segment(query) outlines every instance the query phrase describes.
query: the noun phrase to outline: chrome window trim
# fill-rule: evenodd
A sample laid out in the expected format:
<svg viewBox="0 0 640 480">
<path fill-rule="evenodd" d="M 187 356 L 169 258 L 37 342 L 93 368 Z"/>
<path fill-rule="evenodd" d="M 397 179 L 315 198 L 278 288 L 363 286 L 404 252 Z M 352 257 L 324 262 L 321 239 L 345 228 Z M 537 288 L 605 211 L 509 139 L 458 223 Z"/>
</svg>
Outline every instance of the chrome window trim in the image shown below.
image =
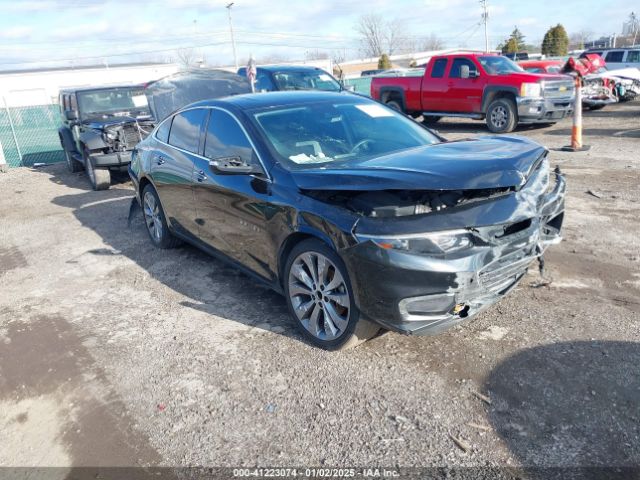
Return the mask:
<svg viewBox="0 0 640 480">
<path fill-rule="evenodd" d="M 153 136 L 154 140 L 161 144 L 177 150 L 197 157 L 208 162 L 213 160 L 197 153 L 186 150 L 164 142 L 157 137 L 157 131 L 160 125 L 179 114 L 187 111 L 199 109 L 218 110 L 222 111 L 230 115 L 235 121 L 241 129 L 245 136 L 248 140 L 259 161 L 262 168 L 269 182 L 273 182 L 271 175 L 267 169 L 264 162 L 259 153 L 252 139 L 242 124 L 234 114 L 228 110 L 217 106 L 196 106 L 194 107 L 186 108 L 177 112 L 163 120 L 156 128 Z M 249 176 L 255 177 L 255 174 L 249 174 Z"/>
</svg>

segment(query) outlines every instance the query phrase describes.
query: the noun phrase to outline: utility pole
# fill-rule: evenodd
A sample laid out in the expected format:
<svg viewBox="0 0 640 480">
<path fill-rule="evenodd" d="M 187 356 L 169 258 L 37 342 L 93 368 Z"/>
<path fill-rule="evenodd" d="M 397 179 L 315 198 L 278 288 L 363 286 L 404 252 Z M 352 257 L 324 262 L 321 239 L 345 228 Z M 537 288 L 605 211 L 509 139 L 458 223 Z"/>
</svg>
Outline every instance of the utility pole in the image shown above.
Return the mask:
<svg viewBox="0 0 640 480">
<path fill-rule="evenodd" d="M 488 26 L 488 9 L 487 0 L 480 0 L 480 3 L 482 7 L 483 11 L 482 16 L 482 20 L 484 24 L 485 49 L 485 52 L 489 53 L 489 49 Z"/>
<path fill-rule="evenodd" d="M 237 58 L 235 42 L 232 22 L 231 9 L 234 4 L 234 2 L 230 2 L 226 7 L 228 11 L 228 16 L 230 32 L 232 46 L 234 59 L 234 62 L 236 70 L 238 69 L 238 62 Z"/>
</svg>

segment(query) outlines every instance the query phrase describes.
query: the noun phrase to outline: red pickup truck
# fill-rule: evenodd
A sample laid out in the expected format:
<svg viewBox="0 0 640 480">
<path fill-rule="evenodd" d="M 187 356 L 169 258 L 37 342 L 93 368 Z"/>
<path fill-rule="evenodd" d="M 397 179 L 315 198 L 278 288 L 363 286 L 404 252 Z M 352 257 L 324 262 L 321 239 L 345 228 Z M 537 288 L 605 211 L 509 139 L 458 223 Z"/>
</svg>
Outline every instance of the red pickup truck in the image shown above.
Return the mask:
<svg viewBox="0 0 640 480">
<path fill-rule="evenodd" d="M 488 127 L 492 132 L 499 133 L 511 132 L 519 123 L 554 123 L 572 113 L 575 88 L 573 80 L 569 76 L 529 73 L 507 58 L 496 54 L 460 53 L 432 57 L 425 69 L 424 75 L 412 77 L 374 77 L 371 84 L 371 97 L 391 107 L 416 117 L 423 115 L 426 121 L 435 121 L 444 116 L 463 117 L 481 120 L 485 119 Z"/>
</svg>

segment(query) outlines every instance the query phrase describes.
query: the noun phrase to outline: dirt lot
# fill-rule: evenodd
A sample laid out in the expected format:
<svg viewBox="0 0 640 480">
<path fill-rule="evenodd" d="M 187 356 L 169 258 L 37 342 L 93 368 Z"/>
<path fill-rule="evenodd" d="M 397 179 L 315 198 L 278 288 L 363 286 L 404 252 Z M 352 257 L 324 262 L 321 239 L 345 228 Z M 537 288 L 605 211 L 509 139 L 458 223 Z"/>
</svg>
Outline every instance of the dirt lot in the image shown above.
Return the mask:
<svg viewBox="0 0 640 480">
<path fill-rule="evenodd" d="M 551 284 L 541 286 L 536 272 L 531 272 L 513 293 L 475 320 L 436 337 L 408 337 L 387 333 L 351 351 L 333 354 L 308 346 L 294 330 L 281 297 L 227 266 L 190 247 L 163 252 L 152 248 L 141 220 L 126 228 L 132 189 L 126 178 L 107 192 L 90 192 L 85 176 L 68 173 L 62 164 L 36 170 L 14 169 L 0 178 L 0 465 L 84 465 L 331 466 L 640 465 L 640 154 L 640 102 L 635 102 L 586 113 L 584 134 L 591 151 L 578 153 L 551 152 L 551 158 L 568 176 L 565 241 L 546 255 Z M 522 128 L 518 132 L 554 149 L 569 143 L 570 120 L 551 127 Z M 446 120 L 437 125 L 441 133 L 453 139 L 485 132 L 483 124 Z M 450 437 L 456 437 L 469 447 L 465 453 Z"/>
</svg>

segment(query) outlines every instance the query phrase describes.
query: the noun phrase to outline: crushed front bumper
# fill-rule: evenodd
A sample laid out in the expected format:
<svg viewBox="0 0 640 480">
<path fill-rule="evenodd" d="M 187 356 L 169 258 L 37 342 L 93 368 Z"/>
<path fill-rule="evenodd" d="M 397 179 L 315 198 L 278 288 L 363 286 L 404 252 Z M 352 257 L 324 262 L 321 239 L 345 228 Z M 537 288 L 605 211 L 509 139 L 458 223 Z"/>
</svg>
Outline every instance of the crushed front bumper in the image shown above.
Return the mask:
<svg viewBox="0 0 640 480">
<path fill-rule="evenodd" d="M 100 168 L 119 167 L 124 167 L 128 166 L 131 161 L 131 151 L 124 151 L 122 152 L 115 152 L 104 154 L 91 154 L 91 157 L 94 162 L 95 166 Z"/>
<path fill-rule="evenodd" d="M 539 182 L 512 194 L 514 198 L 497 199 L 469 209 L 463 218 L 468 218 L 469 211 L 475 211 L 480 226 L 467 229 L 476 239 L 475 246 L 458 253 L 436 257 L 380 248 L 371 241 L 361 243 L 342 252 L 349 271 L 356 301 L 361 312 L 367 317 L 392 330 L 403 333 L 421 335 L 435 334 L 471 318 L 495 303 L 510 291 L 526 273 L 531 263 L 542 255 L 548 246 L 560 242 L 564 210 L 565 180 L 561 173 L 557 171 L 555 184 L 552 189 L 548 183 Z M 482 223 L 482 217 L 488 218 L 501 208 L 502 222 L 488 225 Z M 451 221 L 456 222 L 454 214 Z"/>
<path fill-rule="evenodd" d="M 520 97 L 516 98 L 519 122 L 522 123 L 543 123 L 556 121 L 572 115 L 574 99 L 572 96 L 561 98 L 536 98 Z"/>
</svg>

